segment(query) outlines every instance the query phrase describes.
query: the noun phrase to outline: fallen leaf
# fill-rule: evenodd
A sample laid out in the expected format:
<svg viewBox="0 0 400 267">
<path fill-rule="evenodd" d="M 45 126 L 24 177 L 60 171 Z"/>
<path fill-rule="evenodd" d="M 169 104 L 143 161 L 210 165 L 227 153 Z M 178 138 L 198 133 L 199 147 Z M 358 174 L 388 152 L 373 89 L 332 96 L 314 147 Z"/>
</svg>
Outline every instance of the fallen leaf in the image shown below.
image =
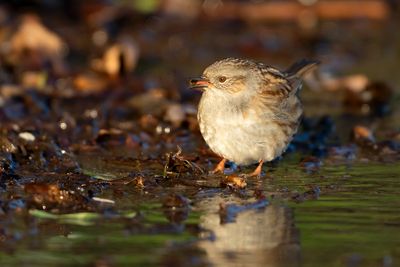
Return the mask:
<svg viewBox="0 0 400 267">
<path fill-rule="evenodd" d="M 230 176 L 224 176 L 226 177 L 222 178 L 221 183 L 222 186 L 226 186 L 234 188 L 241 189 L 245 188 L 247 185 L 245 179 L 238 176 L 232 175 L 228 175 Z"/>
</svg>

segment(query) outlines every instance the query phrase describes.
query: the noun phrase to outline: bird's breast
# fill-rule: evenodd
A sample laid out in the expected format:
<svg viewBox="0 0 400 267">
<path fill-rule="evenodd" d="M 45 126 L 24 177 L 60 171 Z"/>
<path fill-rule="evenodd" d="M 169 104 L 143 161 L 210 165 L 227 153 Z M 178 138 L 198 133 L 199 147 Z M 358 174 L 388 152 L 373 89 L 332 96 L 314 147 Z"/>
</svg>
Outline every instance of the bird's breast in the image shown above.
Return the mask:
<svg viewBox="0 0 400 267">
<path fill-rule="evenodd" d="M 239 164 L 247 164 L 254 163 L 261 159 L 269 161 L 280 155 L 286 148 L 297 128 L 298 121 L 292 124 L 288 120 L 288 116 L 284 116 L 277 111 L 266 107 L 262 113 L 251 107 L 243 108 L 243 106 L 230 102 L 223 98 L 216 99 L 204 93 L 199 105 L 198 116 L 200 130 L 206 142 L 213 151 L 223 157 Z"/>
</svg>

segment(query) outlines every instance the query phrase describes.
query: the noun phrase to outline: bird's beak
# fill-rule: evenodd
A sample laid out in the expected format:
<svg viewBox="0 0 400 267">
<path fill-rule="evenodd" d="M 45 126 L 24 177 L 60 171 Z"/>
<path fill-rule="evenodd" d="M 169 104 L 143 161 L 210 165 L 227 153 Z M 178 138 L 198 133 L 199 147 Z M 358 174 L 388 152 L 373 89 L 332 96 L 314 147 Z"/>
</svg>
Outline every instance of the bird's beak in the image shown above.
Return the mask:
<svg viewBox="0 0 400 267">
<path fill-rule="evenodd" d="M 203 91 L 207 89 L 211 84 L 209 80 L 203 77 L 199 77 L 201 78 L 195 78 L 190 80 L 190 85 L 191 89 L 194 89 Z"/>
</svg>

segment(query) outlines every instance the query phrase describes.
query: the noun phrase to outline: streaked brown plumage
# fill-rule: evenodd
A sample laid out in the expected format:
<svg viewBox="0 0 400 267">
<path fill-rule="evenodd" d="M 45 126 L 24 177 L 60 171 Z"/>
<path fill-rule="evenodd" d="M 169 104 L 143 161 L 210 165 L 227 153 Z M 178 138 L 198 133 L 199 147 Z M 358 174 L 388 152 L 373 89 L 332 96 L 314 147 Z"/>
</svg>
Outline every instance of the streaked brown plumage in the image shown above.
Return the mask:
<svg viewBox="0 0 400 267">
<path fill-rule="evenodd" d="M 272 160 L 283 153 L 297 130 L 302 112 L 302 106 L 296 93 L 300 89 L 302 76 L 319 63 L 315 61 L 301 61 L 295 64 L 286 71 L 282 72 L 268 65 L 247 60 L 228 58 L 214 63 L 205 69 L 202 78 L 191 80 L 192 88 L 204 90 L 199 104 L 198 113 L 198 119 L 201 132 L 206 142 L 212 150 L 223 158 L 215 171 L 222 171 L 226 159 L 241 165 L 246 165 L 259 162 L 260 164 L 253 174 L 259 176 L 263 162 Z"/>
</svg>

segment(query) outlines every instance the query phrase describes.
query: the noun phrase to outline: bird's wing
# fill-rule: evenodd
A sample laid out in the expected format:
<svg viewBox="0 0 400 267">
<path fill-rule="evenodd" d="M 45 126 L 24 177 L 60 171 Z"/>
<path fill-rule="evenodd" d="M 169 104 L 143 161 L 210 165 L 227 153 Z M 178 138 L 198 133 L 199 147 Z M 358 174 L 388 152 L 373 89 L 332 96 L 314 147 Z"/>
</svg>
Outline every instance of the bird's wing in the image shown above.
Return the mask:
<svg viewBox="0 0 400 267">
<path fill-rule="evenodd" d="M 280 99 L 288 97 L 293 88 L 289 82 L 286 78 L 285 74 L 274 68 L 260 64 L 260 69 L 261 73 L 262 81 L 261 85 L 258 91 L 258 95 L 262 98 L 267 99 Z"/>
<path fill-rule="evenodd" d="M 282 72 L 272 67 L 266 66 L 260 63 L 259 66 L 263 79 L 263 84 L 258 92 L 261 97 L 269 99 L 270 98 L 279 100 L 280 99 L 286 98 L 296 93 L 300 87 L 302 81 L 302 77 L 320 63 L 316 61 L 305 60 L 301 60 L 292 65 L 286 72 Z"/>
<path fill-rule="evenodd" d="M 290 96 L 292 91 L 294 91 L 290 84 L 288 80 L 284 79 L 280 79 L 282 80 L 277 80 L 273 81 L 269 80 L 263 83 L 263 85 L 258 91 L 258 95 L 263 98 L 268 99 L 273 99 L 280 100 L 284 98 L 286 98 Z"/>
</svg>

